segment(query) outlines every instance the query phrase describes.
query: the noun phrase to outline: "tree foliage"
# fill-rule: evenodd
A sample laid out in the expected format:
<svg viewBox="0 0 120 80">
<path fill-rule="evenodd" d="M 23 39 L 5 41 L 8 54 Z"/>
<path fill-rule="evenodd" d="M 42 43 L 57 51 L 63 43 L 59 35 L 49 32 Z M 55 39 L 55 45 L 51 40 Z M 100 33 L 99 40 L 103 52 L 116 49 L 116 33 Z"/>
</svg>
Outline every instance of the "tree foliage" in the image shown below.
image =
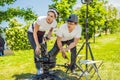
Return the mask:
<svg viewBox="0 0 120 80">
<path fill-rule="evenodd" d="M 107 31 L 109 28 L 110 33 L 114 33 L 118 30 L 119 26 L 119 19 L 117 18 L 119 18 L 118 14 L 118 10 L 114 7 L 112 5 L 108 5 L 107 9 L 106 7 L 107 13 L 107 15 L 105 15 L 106 19 L 106 26 L 105 27 L 106 31 L 106 35 L 108 31 Z"/>
<path fill-rule="evenodd" d="M 0 19 L 0 23 L 3 21 L 11 21 L 9 20 L 15 17 L 20 17 L 25 19 L 23 20 L 31 20 L 36 19 L 37 15 L 33 13 L 33 11 L 29 8 L 26 9 L 17 7 L 18 8 L 9 8 L 8 6 L 7 10 L 1 10 L 0 8 L 0 17 L 1 15 Z M 0 6 L 3 7 L 6 5 L 12 4 L 17 0 L 0 0 Z"/>
<path fill-rule="evenodd" d="M 34 13 L 33 12 L 30 8 L 25 9 L 23 8 L 18 7 L 14 8 L 8 7 L 7 10 L 3 10 L 2 8 L 0 10 L 0 17 L 1 15 L 0 19 L 0 23 L 4 21 L 8 22 L 9 23 L 7 28 L 5 29 L 6 37 L 6 41 L 9 47 L 14 50 L 25 49 L 29 49 L 30 47 L 30 45 L 27 38 L 27 30 L 29 25 L 28 25 L 24 27 L 20 27 L 23 26 L 21 22 L 20 24 L 16 19 L 12 19 L 15 18 L 15 17 L 24 19 L 26 23 L 27 22 L 33 20 L 37 18 L 37 15 Z M 0 0 L 0 7 L 2 7 L 7 6 L 5 5 L 10 5 L 11 3 L 11 5 L 17 0 Z M 0 27 L 0 33 L 3 31 Z"/>
<path fill-rule="evenodd" d="M 89 37 L 90 39 L 93 35 L 93 34 L 97 32 L 97 31 L 103 29 L 101 30 L 106 31 L 106 29 L 109 29 L 111 33 L 114 32 L 115 32 L 115 31 L 118 26 L 118 20 L 116 19 L 113 19 L 113 17 L 116 18 L 118 16 L 118 12 L 116 8 L 114 7 L 110 7 L 111 10 L 108 10 L 108 12 L 105 6 L 108 2 L 108 0 L 93 0 L 93 2 L 89 3 L 88 6 L 88 21 L 89 25 L 88 23 L 89 31 Z M 78 8 L 75 10 L 73 10 L 73 6 L 75 5 L 76 1 L 77 0 L 51 0 L 54 2 L 51 6 L 50 4 L 50 7 L 54 7 L 55 8 L 59 11 L 60 14 L 59 18 L 60 16 L 59 22 L 65 21 L 66 19 L 69 15 L 69 14 L 74 13 L 78 15 L 79 17 L 79 22 L 83 28 L 82 27 L 83 31 L 83 36 L 85 33 L 85 25 L 86 21 L 85 23 L 86 17 L 86 5 L 84 4 L 79 8 Z M 109 17 L 106 17 L 107 16 Z"/>
<path fill-rule="evenodd" d="M 8 5 L 13 3 L 17 0 L 0 0 L 0 6 L 5 6 L 7 3 Z"/>
<path fill-rule="evenodd" d="M 4 5 L 9 5 L 14 3 L 16 0 L 0 0 L 0 7 L 1 5 L 0 14 L 1 17 L 0 18 L 0 23 L 4 21 L 8 22 L 13 18 L 17 17 L 22 18 L 26 21 L 31 20 L 33 20 L 37 18 L 37 15 L 33 13 L 33 11 L 29 8 L 26 9 L 17 7 L 15 8 L 7 8 L 7 10 L 2 10 L 2 7 L 6 6 Z M 0 34 L 1 32 L 1 27 L 0 29 Z"/>
<path fill-rule="evenodd" d="M 9 20 L 15 17 L 21 17 L 22 18 L 23 16 L 24 20 L 31 20 L 36 19 L 37 16 L 33 13 L 31 9 L 29 8 L 25 10 L 24 8 L 20 9 L 19 7 L 17 8 L 9 8 L 5 11 L 0 10 L 0 17 L 1 15 L 0 19 L 0 23 L 3 21 L 11 21 Z"/>
<path fill-rule="evenodd" d="M 101 30 L 106 31 L 106 29 L 109 29 L 111 33 L 115 32 L 115 30 L 116 30 L 118 26 L 118 22 L 117 18 L 118 16 L 118 12 L 116 8 L 112 6 L 110 6 L 109 5 L 108 10 L 105 5 L 106 5 L 108 1 L 96 0 L 92 0 L 94 1 L 89 4 L 88 5 L 88 21 L 89 33 L 89 37 L 92 37 L 94 33 L 98 32 L 96 31 L 103 29 Z M 83 34 L 85 34 L 85 27 L 86 11 L 86 6 L 85 4 L 83 5 L 78 9 L 74 12 L 79 15 L 79 23 L 82 25 L 83 29 Z"/>
<path fill-rule="evenodd" d="M 104 7 L 103 6 L 103 2 L 96 0 L 94 0 L 94 1 L 88 4 L 88 22 L 89 34 L 89 38 L 92 37 L 92 36 L 94 33 L 98 28 L 98 27 L 102 27 L 104 25 L 105 19 L 104 15 L 106 14 L 106 11 Z M 82 25 L 83 29 L 83 35 L 85 35 L 85 31 L 86 17 L 86 4 L 83 4 L 80 8 L 75 11 L 75 13 L 79 15 L 79 23 Z"/>
<path fill-rule="evenodd" d="M 6 35 L 6 37 L 7 43 L 11 49 L 15 50 L 24 49 L 29 49 L 31 48 L 27 38 L 27 31 L 29 24 L 29 22 L 27 26 L 23 27 L 20 27 L 23 25 L 16 20 L 17 19 L 11 19 L 15 17 L 24 18 L 25 21 L 36 19 L 37 16 L 34 14 L 30 8 L 26 9 L 22 8 L 21 10 L 18 6 L 17 8 L 8 8 L 5 12 L 4 10 L 0 10 L 0 24 L 3 21 L 8 21 L 9 23 L 9 27 L 5 29 Z M 105 6 L 104 6 L 107 2 L 107 1 L 105 2 L 101 0 L 93 0 L 93 2 L 88 5 L 88 17 L 89 37 L 91 38 L 95 32 L 99 29 L 103 29 L 104 31 L 108 29 L 109 29 L 111 33 L 113 33 L 117 31 L 115 30 L 119 30 L 120 27 L 117 26 L 120 26 L 120 17 L 118 20 L 118 12 L 116 8 L 111 6 L 109 6 L 107 10 Z M 76 0 L 52 0 L 53 2 L 53 4 L 49 6 L 57 9 L 60 14 L 59 13 L 59 18 L 58 23 L 63 23 L 68 17 L 71 13 L 74 13 L 78 15 L 79 17 L 79 22 L 83 28 L 83 36 L 85 33 L 85 28 L 86 10 L 86 6 L 85 4 L 81 6 L 81 7 L 74 10 L 73 9 L 74 4 L 75 6 Z M 1 0 L 0 2 L 0 6 L 3 6 L 7 4 L 11 4 L 17 0 Z"/>
<path fill-rule="evenodd" d="M 12 21 L 11 19 L 8 25 L 9 25 L 9 28 L 18 27 L 20 27 L 24 24 L 18 22 L 16 19 L 13 19 Z"/>
<path fill-rule="evenodd" d="M 27 30 L 29 26 L 29 25 L 22 27 L 21 26 L 21 22 L 20 24 L 17 20 L 13 19 L 14 20 L 11 20 L 9 24 L 10 26 L 8 29 L 7 27 L 5 33 L 6 31 L 6 37 L 7 43 L 10 48 L 10 49 L 15 50 L 19 50 L 30 49 L 31 47 L 28 40 L 27 34 Z"/>
<path fill-rule="evenodd" d="M 57 9 L 59 13 L 59 21 L 58 22 L 64 21 L 68 18 L 69 14 L 71 14 L 73 11 L 73 7 L 75 4 L 77 0 L 51 0 L 54 2 L 52 3 L 54 4 L 50 5 L 50 9 L 52 7 Z"/>
</svg>

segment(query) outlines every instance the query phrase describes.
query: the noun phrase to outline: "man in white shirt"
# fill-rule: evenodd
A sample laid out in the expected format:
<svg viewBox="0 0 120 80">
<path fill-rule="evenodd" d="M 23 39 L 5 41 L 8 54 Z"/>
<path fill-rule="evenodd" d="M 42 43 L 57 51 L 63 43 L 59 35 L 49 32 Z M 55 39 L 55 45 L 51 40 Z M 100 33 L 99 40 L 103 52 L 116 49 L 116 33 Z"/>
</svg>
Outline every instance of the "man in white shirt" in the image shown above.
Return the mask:
<svg viewBox="0 0 120 80">
<path fill-rule="evenodd" d="M 71 59 L 70 68 L 72 72 L 75 68 L 76 60 L 76 45 L 78 42 L 81 36 L 82 29 L 78 24 L 78 19 L 77 15 L 73 14 L 71 14 L 67 20 L 67 23 L 66 23 L 62 25 L 61 25 L 56 34 L 57 35 L 57 39 L 55 43 L 53 48 L 48 52 L 51 58 L 52 57 L 56 57 L 57 53 L 58 55 L 59 49 L 62 53 L 62 55 L 65 59 L 66 57 L 66 51 L 70 50 L 71 54 Z M 67 48 L 63 48 L 64 43 L 65 44 L 67 44 Z"/>
<path fill-rule="evenodd" d="M 54 9 L 49 9 L 47 13 L 47 16 L 42 17 L 38 17 L 38 19 L 29 27 L 28 32 L 28 38 L 31 45 L 34 50 L 34 59 L 37 70 L 38 70 L 37 75 L 39 75 L 43 73 L 42 71 L 43 71 L 39 62 L 36 61 L 36 57 L 39 57 L 40 53 L 41 49 L 40 51 L 41 48 L 40 43 L 44 42 L 43 41 L 43 38 L 46 31 L 48 31 L 47 38 L 48 39 L 50 39 L 53 29 L 57 26 L 57 22 L 56 19 L 58 15 L 58 12 Z"/>
</svg>

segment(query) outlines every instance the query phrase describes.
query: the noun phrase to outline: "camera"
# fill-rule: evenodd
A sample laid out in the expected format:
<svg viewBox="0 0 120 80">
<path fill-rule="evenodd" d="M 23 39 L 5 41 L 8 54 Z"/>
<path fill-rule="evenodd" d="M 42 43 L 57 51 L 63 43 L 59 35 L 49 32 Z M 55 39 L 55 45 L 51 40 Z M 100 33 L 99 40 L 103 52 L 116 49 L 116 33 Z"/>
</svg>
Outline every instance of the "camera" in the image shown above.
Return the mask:
<svg viewBox="0 0 120 80">
<path fill-rule="evenodd" d="M 66 80 L 62 78 L 57 75 L 54 74 L 57 72 L 53 71 L 52 73 L 48 70 L 55 67 L 56 65 L 56 57 L 55 56 L 51 56 L 48 54 L 46 44 L 40 44 L 41 46 L 41 54 L 40 52 L 41 57 L 35 57 L 35 60 L 38 64 L 39 62 L 43 70 L 43 74 L 37 76 L 32 80 Z"/>
<path fill-rule="evenodd" d="M 36 62 L 40 62 L 43 69 L 44 70 L 48 70 L 55 67 L 56 63 L 56 58 L 45 56 L 44 57 L 38 58 L 36 58 Z"/>
<path fill-rule="evenodd" d="M 89 3 L 94 1 L 92 0 L 82 0 L 80 1 L 84 4 Z"/>
<path fill-rule="evenodd" d="M 55 67 L 56 63 L 56 57 L 49 56 L 48 52 L 47 54 L 46 45 L 45 44 L 41 44 L 41 55 L 40 53 L 41 57 L 36 57 L 35 60 L 36 62 L 40 62 L 42 69 L 43 67 L 43 72 L 46 72 L 50 69 Z"/>
</svg>

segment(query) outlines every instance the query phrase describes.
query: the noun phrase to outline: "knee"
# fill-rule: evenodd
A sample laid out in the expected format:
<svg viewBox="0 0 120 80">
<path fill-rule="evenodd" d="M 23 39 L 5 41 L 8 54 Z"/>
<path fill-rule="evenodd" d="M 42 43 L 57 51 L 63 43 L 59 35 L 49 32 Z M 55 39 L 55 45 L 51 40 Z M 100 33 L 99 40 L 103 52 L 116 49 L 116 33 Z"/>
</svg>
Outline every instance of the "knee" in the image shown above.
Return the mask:
<svg viewBox="0 0 120 80">
<path fill-rule="evenodd" d="M 49 56 L 56 56 L 58 54 L 59 50 L 59 48 L 55 46 L 48 52 Z"/>
<path fill-rule="evenodd" d="M 72 54 L 73 53 L 76 54 L 76 47 L 75 47 L 70 50 Z"/>
</svg>

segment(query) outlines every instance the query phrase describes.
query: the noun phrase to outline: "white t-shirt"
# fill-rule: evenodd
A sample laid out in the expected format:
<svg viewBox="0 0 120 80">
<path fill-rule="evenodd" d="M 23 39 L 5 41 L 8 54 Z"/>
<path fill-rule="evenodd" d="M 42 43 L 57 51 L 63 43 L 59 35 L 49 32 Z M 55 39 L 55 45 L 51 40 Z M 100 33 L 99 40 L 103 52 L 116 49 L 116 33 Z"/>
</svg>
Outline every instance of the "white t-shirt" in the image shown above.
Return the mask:
<svg viewBox="0 0 120 80">
<path fill-rule="evenodd" d="M 52 20 L 54 21 L 50 24 L 46 22 L 46 16 L 41 16 L 37 18 L 37 19 L 34 23 L 35 25 L 35 22 L 39 25 L 41 25 L 39 27 L 39 31 L 47 31 L 51 29 L 51 28 L 55 28 L 57 25 L 57 21 L 56 20 Z M 28 30 L 29 32 L 33 32 L 32 25 L 31 25 Z"/>
<path fill-rule="evenodd" d="M 62 37 L 62 41 L 65 41 L 70 40 L 74 38 L 80 38 L 81 36 L 82 29 L 79 25 L 75 26 L 74 30 L 71 32 L 69 32 L 67 23 L 66 23 L 62 25 L 61 25 L 57 32 L 56 33 L 57 36 Z"/>
</svg>

